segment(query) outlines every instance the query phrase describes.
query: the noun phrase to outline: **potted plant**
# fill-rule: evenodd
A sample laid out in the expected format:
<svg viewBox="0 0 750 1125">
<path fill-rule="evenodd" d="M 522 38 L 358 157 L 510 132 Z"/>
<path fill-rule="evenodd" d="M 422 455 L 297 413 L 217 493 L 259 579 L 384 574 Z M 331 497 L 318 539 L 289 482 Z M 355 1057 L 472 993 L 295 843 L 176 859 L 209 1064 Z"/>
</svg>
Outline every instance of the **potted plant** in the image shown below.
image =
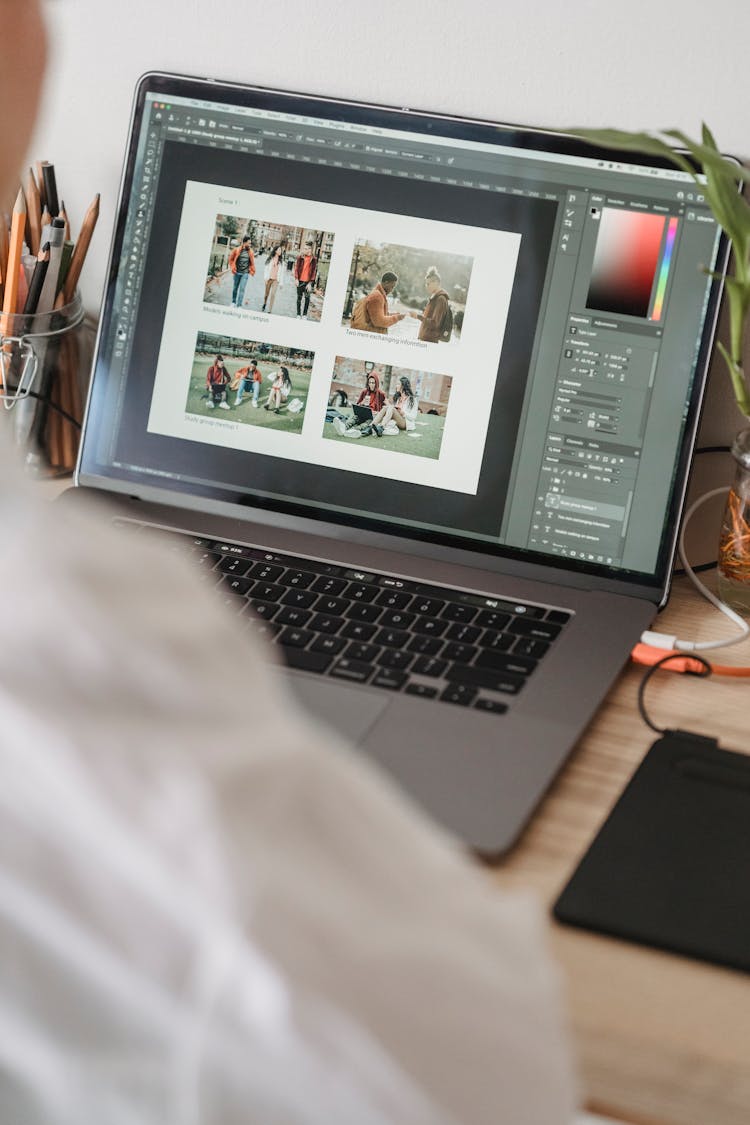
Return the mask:
<svg viewBox="0 0 750 1125">
<path fill-rule="evenodd" d="M 745 179 L 750 177 L 750 171 L 721 154 L 708 127 L 703 125 L 701 142 L 695 142 L 678 130 L 666 130 L 659 133 L 580 129 L 575 131 L 583 140 L 613 148 L 651 154 L 665 158 L 695 179 L 705 197 L 714 217 L 727 236 L 730 246 L 730 271 L 724 280 L 729 316 L 729 348 L 717 340 L 717 347 L 727 366 L 738 408 L 747 423 L 750 418 L 750 370 L 746 370 L 743 343 L 745 327 L 750 315 L 750 204 L 739 191 Z M 720 536 L 718 565 L 719 591 L 724 600 L 740 611 L 750 612 L 750 428 L 746 424 L 734 441 L 732 452 L 737 464 L 735 478 L 729 492 Z M 683 152 L 673 148 L 674 143 L 682 147 Z M 689 153 L 694 163 L 685 156 Z"/>
</svg>

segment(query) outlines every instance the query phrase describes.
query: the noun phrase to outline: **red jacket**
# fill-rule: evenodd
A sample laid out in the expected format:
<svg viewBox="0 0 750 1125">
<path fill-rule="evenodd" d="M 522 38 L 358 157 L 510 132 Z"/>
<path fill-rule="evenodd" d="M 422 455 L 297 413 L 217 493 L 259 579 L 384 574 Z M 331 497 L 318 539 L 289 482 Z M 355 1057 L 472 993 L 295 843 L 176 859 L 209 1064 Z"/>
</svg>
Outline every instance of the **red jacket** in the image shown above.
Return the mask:
<svg viewBox="0 0 750 1125">
<path fill-rule="evenodd" d="M 206 385 L 209 390 L 214 386 L 224 386 L 230 381 L 230 377 L 229 373 L 225 367 L 221 367 L 216 364 L 212 364 L 208 369 L 206 379 Z"/>
<path fill-rule="evenodd" d="M 383 407 L 385 403 L 385 395 L 380 387 L 379 377 L 375 371 L 371 371 L 368 376 L 368 383 L 370 378 L 374 378 L 376 385 L 375 391 L 370 391 L 367 386 L 364 389 L 357 400 L 357 405 L 368 405 L 373 412 L 373 414 L 377 414 Z"/>
<path fill-rule="evenodd" d="M 294 280 L 301 282 L 300 274 L 304 266 L 305 255 L 299 255 L 295 262 L 293 273 Z M 310 257 L 310 276 L 307 282 L 312 283 L 315 279 L 317 272 L 317 267 L 318 263 L 317 259 L 314 255 Z"/>
<path fill-rule="evenodd" d="M 237 271 L 237 260 L 242 249 L 241 245 L 230 252 L 229 259 L 229 267 L 234 275 Z M 255 261 L 253 252 L 249 245 L 246 248 L 249 255 L 249 273 L 251 276 L 255 274 Z"/>
</svg>

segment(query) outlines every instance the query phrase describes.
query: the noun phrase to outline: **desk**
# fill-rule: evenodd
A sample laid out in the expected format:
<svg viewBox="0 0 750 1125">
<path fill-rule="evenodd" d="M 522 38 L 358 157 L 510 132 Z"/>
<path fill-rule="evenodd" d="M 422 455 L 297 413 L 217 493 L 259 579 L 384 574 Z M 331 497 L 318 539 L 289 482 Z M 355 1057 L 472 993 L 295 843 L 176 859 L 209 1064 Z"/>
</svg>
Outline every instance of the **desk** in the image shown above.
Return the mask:
<svg viewBox="0 0 750 1125">
<path fill-rule="evenodd" d="M 562 926 L 550 919 L 550 944 L 564 972 L 584 1096 L 589 1109 L 640 1125 L 747 1125 L 750 1120 L 750 976 Z M 636 694 L 643 670 L 631 665 L 615 685 L 519 844 L 492 878 L 505 887 L 534 888 L 550 907 L 655 736 L 637 713 Z M 718 737 L 723 747 L 750 752 L 750 682 L 725 678 L 698 679 L 658 672 L 647 689 L 646 704 L 656 725 L 679 726 Z M 686 578 L 675 579 L 671 600 L 655 627 L 691 639 L 711 641 L 734 627 L 698 596 Z M 712 654 L 716 663 L 750 665 L 750 642 Z"/>
</svg>

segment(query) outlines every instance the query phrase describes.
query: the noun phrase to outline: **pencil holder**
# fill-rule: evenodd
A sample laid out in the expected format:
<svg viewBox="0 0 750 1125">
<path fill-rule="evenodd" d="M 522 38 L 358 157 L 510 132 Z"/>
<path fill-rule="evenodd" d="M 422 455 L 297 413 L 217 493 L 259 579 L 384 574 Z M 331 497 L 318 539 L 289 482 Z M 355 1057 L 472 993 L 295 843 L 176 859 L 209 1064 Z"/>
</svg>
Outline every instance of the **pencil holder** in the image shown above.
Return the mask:
<svg viewBox="0 0 750 1125">
<path fill-rule="evenodd" d="M 77 292 L 69 303 L 49 313 L 7 316 L 0 320 L 0 400 L 12 440 L 24 448 L 24 459 L 28 471 L 40 475 L 63 475 L 73 471 L 77 454 L 86 388 L 92 356 L 94 328 L 86 321 L 81 296 Z"/>
</svg>

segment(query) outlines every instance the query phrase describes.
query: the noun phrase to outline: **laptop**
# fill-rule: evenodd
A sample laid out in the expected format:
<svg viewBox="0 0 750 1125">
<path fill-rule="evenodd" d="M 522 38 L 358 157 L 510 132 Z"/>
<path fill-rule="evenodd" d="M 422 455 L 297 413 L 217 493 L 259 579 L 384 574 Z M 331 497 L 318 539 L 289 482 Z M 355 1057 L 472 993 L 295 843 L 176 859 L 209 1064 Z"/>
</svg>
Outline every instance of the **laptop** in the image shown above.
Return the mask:
<svg viewBox="0 0 750 1125">
<path fill-rule="evenodd" d="M 725 266 L 726 248 L 699 188 L 687 175 L 650 157 L 596 150 L 570 136 L 153 72 L 137 86 L 73 499 L 95 490 L 110 498 L 110 517 L 125 529 L 160 528 L 251 632 L 259 632 L 284 657 L 290 684 L 305 705 L 380 765 L 441 824 L 484 855 L 500 855 L 512 845 L 666 597 L 717 313 L 718 286 L 704 271 Z M 374 423 L 347 441 L 359 400 Z"/>
</svg>

